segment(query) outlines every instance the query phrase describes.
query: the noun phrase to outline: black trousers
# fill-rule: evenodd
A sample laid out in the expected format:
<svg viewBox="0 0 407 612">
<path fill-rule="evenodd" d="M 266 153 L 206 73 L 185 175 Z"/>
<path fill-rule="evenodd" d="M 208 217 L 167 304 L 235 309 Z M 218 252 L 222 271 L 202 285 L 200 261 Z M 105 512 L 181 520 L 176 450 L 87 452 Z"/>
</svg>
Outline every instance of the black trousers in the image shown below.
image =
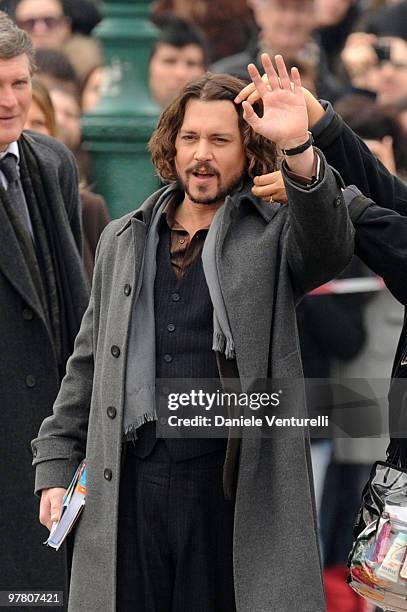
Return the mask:
<svg viewBox="0 0 407 612">
<path fill-rule="evenodd" d="M 223 450 L 177 463 L 172 461 L 164 442 L 160 439 L 147 459 L 141 459 L 132 454 L 130 444 L 127 451 L 120 484 L 117 583 L 117 612 L 235 612 L 233 579 L 232 550 L 234 507 L 233 502 L 224 499 L 222 485 Z"/>
</svg>

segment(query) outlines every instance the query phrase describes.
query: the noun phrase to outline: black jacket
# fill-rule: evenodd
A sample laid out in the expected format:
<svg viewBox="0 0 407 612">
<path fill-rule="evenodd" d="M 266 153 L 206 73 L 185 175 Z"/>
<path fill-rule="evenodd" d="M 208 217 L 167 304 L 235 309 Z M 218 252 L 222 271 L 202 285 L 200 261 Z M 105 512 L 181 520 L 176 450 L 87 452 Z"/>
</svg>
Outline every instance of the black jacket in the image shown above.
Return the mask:
<svg viewBox="0 0 407 612">
<path fill-rule="evenodd" d="M 356 230 L 355 239 L 355 252 L 374 272 L 382 277 L 392 294 L 407 307 L 407 284 L 405 276 L 407 268 L 407 186 L 387 170 L 362 141 L 333 110 L 330 105 L 326 103 L 326 114 L 313 129 L 315 143 L 324 153 L 329 163 L 339 171 L 346 184 L 355 184 L 363 193 L 374 201 L 350 212 Z M 388 453 L 392 455 L 399 452 L 403 464 L 407 466 L 407 439 L 401 436 L 407 436 L 407 384 L 403 379 L 407 378 L 407 319 L 405 315 L 404 323 L 393 364 L 392 379 L 389 396 L 391 442 Z"/>
<path fill-rule="evenodd" d="M 0 562 L 0 590 L 64 590 L 67 576 L 64 549 L 60 554 L 42 545 L 48 533 L 38 522 L 38 501 L 34 496 L 34 472 L 31 465 L 30 443 L 44 418 L 52 413 L 52 407 L 60 385 L 60 376 L 54 345 L 36 295 L 28 269 L 17 240 L 3 208 L 0 204 L 0 333 L 1 341 L 0 376 L 0 403 L 2 418 L 0 433 L 1 465 L 0 541 L 2 548 L 2 558 Z M 64 304 L 63 315 L 76 321 L 75 335 L 79 327 L 82 315 L 86 307 L 88 291 L 80 255 L 82 241 L 77 171 L 73 157 L 66 147 L 54 139 L 32 132 L 28 132 L 39 168 L 45 174 L 44 187 L 47 198 L 41 213 L 52 218 L 64 258 L 65 281 L 71 289 L 71 302 Z M 73 350 L 74 335 L 69 340 Z"/>
</svg>

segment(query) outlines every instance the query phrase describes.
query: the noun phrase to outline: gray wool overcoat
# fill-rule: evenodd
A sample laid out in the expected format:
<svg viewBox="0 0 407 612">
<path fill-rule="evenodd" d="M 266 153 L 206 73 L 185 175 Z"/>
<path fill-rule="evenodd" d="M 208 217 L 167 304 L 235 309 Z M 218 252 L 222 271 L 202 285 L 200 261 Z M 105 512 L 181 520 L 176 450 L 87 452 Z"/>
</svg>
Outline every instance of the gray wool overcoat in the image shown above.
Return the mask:
<svg viewBox="0 0 407 612">
<path fill-rule="evenodd" d="M 115 612 L 117 525 L 127 343 L 133 302 L 151 211 L 161 191 L 149 198 L 138 211 L 111 223 L 105 231 L 99 244 L 91 298 L 52 416 L 44 421 L 37 438 L 32 442 L 36 472 L 36 489 L 67 485 L 78 462 L 86 455 L 88 464 L 88 481 L 86 506 L 76 528 L 69 607 L 70 612 Z M 290 206 L 270 204 L 251 196 L 250 184 L 224 201 L 226 208 L 216 255 L 219 276 L 236 348 L 236 357 L 243 390 L 256 378 L 274 377 L 300 377 L 302 373 L 296 324 L 295 304 L 302 294 L 338 274 L 350 260 L 353 250 L 353 230 L 339 186 L 340 181 L 323 160 L 324 178 L 318 185 L 308 189 L 298 187 L 285 175 Z M 307 433 L 290 439 L 242 439 L 235 508 L 234 560 L 237 612 L 323 612 L 325 605 L 318 550 Z"/>
</svg>

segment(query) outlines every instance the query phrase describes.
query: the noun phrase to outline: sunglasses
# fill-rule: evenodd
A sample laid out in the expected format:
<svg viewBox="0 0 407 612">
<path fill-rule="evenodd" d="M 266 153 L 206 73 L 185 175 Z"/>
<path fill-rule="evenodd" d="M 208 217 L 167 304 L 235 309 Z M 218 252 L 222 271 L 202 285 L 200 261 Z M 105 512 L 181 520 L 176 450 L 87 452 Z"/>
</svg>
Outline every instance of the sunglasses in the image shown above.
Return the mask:
<svg viewBox="0 0 407 612">
<path fill-rule="evenodd" d="M 50 30 L 56 29 L 63 22 L 65 18 L 63 17 L 46 16 L 46 17 L 31 18 L 24 20 L 19 20 L 17 23 L 18 26 L 27 32 L 33 32 L 37 23 L 41 23 L 45 24 L 46 28 Z"/>
</svg>

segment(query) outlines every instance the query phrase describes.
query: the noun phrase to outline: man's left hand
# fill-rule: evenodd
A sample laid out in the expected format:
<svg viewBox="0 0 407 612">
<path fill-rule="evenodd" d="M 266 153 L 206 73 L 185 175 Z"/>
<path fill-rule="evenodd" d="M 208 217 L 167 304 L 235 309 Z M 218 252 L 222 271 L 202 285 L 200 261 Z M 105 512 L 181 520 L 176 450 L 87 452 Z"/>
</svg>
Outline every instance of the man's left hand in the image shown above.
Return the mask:
<svg viewBox="0 0 407 612">
<path fill-rule="evenodd" d="M 272 141 L 281 148 L 288 149 L 301 145 L 308 139 L 308 118 L 306 104 L 302 89 L 300 76 L 297 68 L 291 68 L 291 79 L 282 56 L 277 54 L 275 58 L 278 74 L 275 70 L 269 55 L 264 53 L 261 57 L 262 64 L 268 79 L 268 84 L 263 80 L 254 64 L 248 65 L 248 72 L 263 104 L 263 116 L 259 117 L 254 111 L 252 106 L 247 100 L 242 102 L 244 110 L 244 118 L 254 131 Z"/>
</svg>

